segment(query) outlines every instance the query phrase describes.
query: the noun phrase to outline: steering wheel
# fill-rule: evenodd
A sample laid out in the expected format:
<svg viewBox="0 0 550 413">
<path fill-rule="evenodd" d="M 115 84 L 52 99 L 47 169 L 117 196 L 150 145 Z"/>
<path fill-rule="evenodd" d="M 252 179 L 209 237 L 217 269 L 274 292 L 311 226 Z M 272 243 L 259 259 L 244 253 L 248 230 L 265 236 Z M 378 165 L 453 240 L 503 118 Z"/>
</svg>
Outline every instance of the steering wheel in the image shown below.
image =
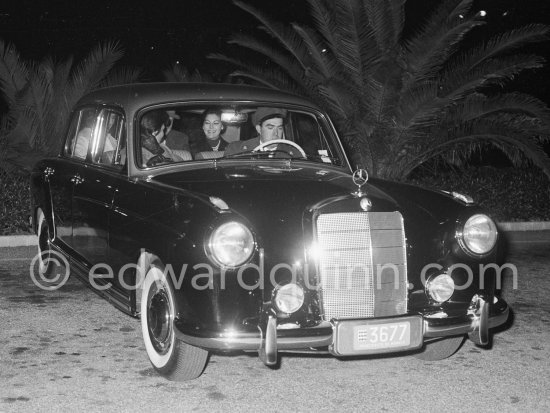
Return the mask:
<svg viewBox="0 0 550 413">
<path fill-rule="evenodd" d="M 253 152 L 261 150 L 269 146 L 279 144 L 285 144 L 293 147 L 299 151 L 302 156 L 302 157 L 307 158 L 307 157 L 304 150 L 296 143 L 295 142 L 283 139 L 276 139 L 262 143 L 253 149 Z"/>
</svg>

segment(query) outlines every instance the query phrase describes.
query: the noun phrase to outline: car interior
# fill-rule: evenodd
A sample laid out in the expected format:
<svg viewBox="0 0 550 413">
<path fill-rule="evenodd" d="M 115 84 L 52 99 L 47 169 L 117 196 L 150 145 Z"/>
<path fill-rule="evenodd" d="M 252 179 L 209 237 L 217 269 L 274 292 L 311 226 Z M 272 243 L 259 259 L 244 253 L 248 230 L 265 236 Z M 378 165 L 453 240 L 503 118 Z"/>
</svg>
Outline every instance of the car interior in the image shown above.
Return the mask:
<svg viewBox="0 0 550 413">
<path fill-rule="evenodd" d="M 144 168 L 166 163 L 213 160 L 222 158 L 226 159 L 281 158 L 304 159 L 310 161 L 341 166 L 343 162 L 341 152 L 332 138 L 325 123 L 314 113 L 301 110 L 288 110 L 284 122 L 284 135 L 282 139 L 290 142 L 260 151 L 249 150 L 229 156 L 224 150 L 209 150 L 202 124 L 205 110 L 213 107 L 200 106 L 171 106 L 150 110 L 159 112 L 166 118 L 163 130 L 168 130 L 170 124 L 175 133 L 175 138 L 157 143 L 155 139 L 145 140 L 143 132 L 137 134 L 137 144 L 143 151 L 136 151 L 138 165 Z M 123 168 L 126 161 L 126 131 L 124 115 L 115 109 L 89 107 L 81 109 L 73 118 L 64 150 L 65 156 L 111 167 Z M 259 135 L 253 123 L 253 115 L 259 106 L 246 105 L 232 106 L 225 105 L 214 108 L 221 111 L 221 123 L 223 127 L 220 136 L 227 144 L 238 141 L 246 141 Z M 292 152 L 292 147 L 301 149 Z M 145 157 L 144 153 L 150 153 L 149 158 Z M 274 157 L 270 152 L 277 153 Z M 151 157 L 155 158 L 153 163 Z"/>
<path fill-rule="evenodd" d="M 342 161 L 339 157 L 339 152 L 330 138 L 327 131 L 314 113 L 294 110 L 288 110 L 284 126 L 284 139 L 293 142 L 303 149 L 308 160 L 319 162 L 341 165 Z M 201 140 L 205 140 L 205 135 L 202 124 L 205 107 L 195 107 L 183 106 L 181 107 L 171 107 L 166 110 L 175 113 L 176 117 L 173 121 L 172 128 L 182 133 L 181 138 L 188 141 L 190 155 L 184 155 L 180 146 L 176 144 L 171 150 L 185 160 L 208 160 L 227 156 L 223 150 L 201 150 Z M 220 137 L 228 143 L 252 139 L 258 135 L 252 119 L 257 106 L 222 106 L 218 108 L 222 113 L 221 121 L 223 128 Z M 237 157 L 248 158 L 252 157 L 257 154 L 249 150 Z"/>
</svg>

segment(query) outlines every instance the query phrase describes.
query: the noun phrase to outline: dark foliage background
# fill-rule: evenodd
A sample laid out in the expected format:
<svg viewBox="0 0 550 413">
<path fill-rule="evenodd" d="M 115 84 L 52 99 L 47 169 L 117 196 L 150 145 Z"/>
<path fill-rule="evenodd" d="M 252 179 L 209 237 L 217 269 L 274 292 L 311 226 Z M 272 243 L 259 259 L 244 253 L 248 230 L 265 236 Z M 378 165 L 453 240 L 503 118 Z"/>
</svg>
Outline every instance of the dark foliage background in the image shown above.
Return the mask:
<svg viewBox="0 0 550 413">
<path fill-rule="evenodd" d="M 424 174 L 420 176 L 409 178 L 408 183 L 431 188 L 459 192 L 470 196 L 479 204 L 489 211 L 494 219 L 501 222 L 518 221 L 550 221 L 550 180 L 537 168 L 498 168 L 487 166 L 480 167 L 473 167 L 457 172 L 446 172 L 434 174 Z"/>
<path fill-rule="evenodd" d="M 29 222 L 30 200 L 29 181 L 28 177 L 16 174 L 9 175 L 0 169 L 0 172 L 0 225 L 0 235 L 8 235 L 28 233 L 31 232 Z"/>
<path fill-rule="evenodd" d="M 432 174 L 425 174 L 408 179 L 408 183 L 430 188 L 459 192 L 469 195 L 482 206 L 487 209 L 496 220 L 501 222 L 516 221 L 550 221 L 550 181 L 542 174 L 538 168 L 520 169 L 516 168 L 498 168 L 485 166 L 472 168 L 461 171 Z M 22 234 L 31 232 L 28 219 L 30 206 L 29 182 L 28 177 L 17 175 L 10 175 L 0 170 L 0 188 L 1 198 L 0 221 L 0 235 Z"/>
</svg>

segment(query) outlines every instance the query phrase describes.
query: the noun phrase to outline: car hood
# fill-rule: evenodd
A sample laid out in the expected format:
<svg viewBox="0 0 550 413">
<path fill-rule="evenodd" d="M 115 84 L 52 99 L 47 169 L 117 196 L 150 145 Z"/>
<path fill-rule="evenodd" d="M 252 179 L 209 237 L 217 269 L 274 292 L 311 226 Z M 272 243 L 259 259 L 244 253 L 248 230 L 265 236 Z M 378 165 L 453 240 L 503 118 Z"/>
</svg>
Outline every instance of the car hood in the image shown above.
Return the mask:
<svg viewBox="0 0 550 413">
<path fill-rule="evenodd" d="M 252 222 L 256 222 L 266 217 L 275 217 L 279 220 L 291 219 L 295 216 L 301 217 L 305 209 L 331 197 L 348 195 L 357 190 L 350 174 L 334 168 L 324 168 L 308 166 L 288 166 L 260 163 L 253 165 L 229 165 L 175 172 L 157 176 L 151 180 L 174 188 L 186 190 L 200 196 L 217 197 L 226 202 L 230 209 L 246 217 Z M 367 184 L 366 188 L 369 197 L 374 204 L 392 209 L 399 208 L 394 199 L 376 186 Z"/>
<path fill-rule="evenodd" d="M 270 251 L 273 260 L 289 260 L 297 258 L 303 249 L 304 219 L 312 207 L 332 199 L 355 199 L 350 195 L 357 190 L 350 174 L 332 167 L 313 166 L 300 164 L 268 163 L 243 164 L 233 163 L 224 164 L 220 162 L 214 167 L 175 171 L 156 176 L 150 179 L 151 184 L 157 183 L 168 189 L 188 191 L 208 202 L 208 198 L 213 196 L 222 199 L 232 211 L 240 216 L 251 225 L 265 251 Z M 387 181 L 372 179 L 362 188 L 372 203 L 372 211 L 399 211 L 403 216 L 408 243 L 427 254 L 431 246 L 440 242 L 442 225 L 460 206 L 451 199 L 435 192 L 408 185 L 397 184 Z M 204 227 L 205 222 L 196 222 L 198 226 Z M 359 212 L 359 203 L 352 202 Z"/>
</svg>

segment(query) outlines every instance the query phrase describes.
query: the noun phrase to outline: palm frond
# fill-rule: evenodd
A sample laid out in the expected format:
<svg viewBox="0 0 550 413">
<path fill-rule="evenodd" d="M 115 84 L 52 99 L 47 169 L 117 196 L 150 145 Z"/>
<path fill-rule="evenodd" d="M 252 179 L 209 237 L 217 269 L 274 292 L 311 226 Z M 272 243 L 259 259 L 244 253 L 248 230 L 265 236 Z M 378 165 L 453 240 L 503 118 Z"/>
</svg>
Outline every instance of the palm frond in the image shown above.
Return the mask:
<svg viewBox="0 0 550 413">
<path fill-rule="evenodd" d="M 304 90 L 297 86 L 297 84 L 284 73 L 278 70 L 271 69 L 266 72 L 265 70 L 255 70 L 253 69 L 248 71 L 240 70 L 233 71 L 229 76 L 236 78 L 241 78 L 251 80 L 255 84 L 256 84 L 278 90 L 284 90 L 293 93 L 304 95 Z"/>
<path fill-rule="evenodd" d="M 334 11 L 336 24 L 335 39 L 338 45 L 332 51 L 342 66 L 346 68 L 350 78 L 355 84 L 360 85 L 362 77 L 362 69 L 361 51 L 358 45 L 358 41 L 359 35 L 356 30 L 357 26 L 354 21 L 354 10 L 350 6 L 350 2 L 346 0 L 337 0 L 334 4 Z"/>
<path fill-rule="evenodd" d="M 295 24 L 291 25 L 306 45 L 310 53 L 311 59 L 314 64 L 312 69 L 319 73 L 322 78 L 329 78 L 338 74 L 338 66 L 335 59 L 327 57 L 328 50 L 326 45 L 322 39 L 313 31 Z"/>
<path fill-rule="evenodd" d="M 472 0 L 467 0 L 460 2 L 456 0 L 447 0 L 442 3 L 430 17 L 422 28 L 411 38 L 405 42 L 405 48 L 407 52 L 406 59 L 408 63 L 408 70 L 409 74 L 407 84 L 412 84 L 430 79 L 434 77 L 453 53 L 455 53 L 466 34 L 476 27 L 485 24 L 478 15 L 468 17 L 466 13 L 471 6 Z"/>
<path fill-rule="evenodd" d="M 8 153 L 19 153 L 20 167 L 28 168 L 25 162 L 57 152 L 71 110 L 76 102 L 83 94 L 100 85 L 115 63 L 122 56 L 122 52 L 115 42 L 97 46 L 75 69 L 72 57 L 62 61 L 57 61 L 48 56 L 40 62 L 18 63 L 14 61 L 0 63 L 0 67 L 6 68 L 7 71 L 19 68 L 25 74 L 24 82 L 13 76 L 9 113 L 10 119 L 2 121 L 3 137 Z M 131 78 L 137 71 L 133 70 L 115 72 L 114 78 L 118 83 L 129 74 Z M 12 50 L 10 57 L 19 59 L 18 55 Z"/>
<path fill-rule="evenodd" d="M 439 121 L 442 111 L 450 102 L 446 99 L 438 98 L 438 84 L 434 82 L 428 82 L 417 86 L 413 89 L 408 90 L 406 94 L 401 97 L 396 113 L 396 123 L 400 129 L 420 129 L 424 130 L 428 127 L 431 127 Z"/>
<path fill-rule="evenodd" d="M 359 107 L 353 103 L 357 103 L 350 95 L 346 93 L 347 87 L 340 84 L 333 83 L 325 86 L 321 84 L 317 86 L 317 92 L 319 96 L 324 102 L 324 106 L 331 115 L 338 119 L 342 119 L 344 121 L 348 120 L 352 117 Z"/>
<path fill-rule="evenodd" d="M 374 175 L 402 178 L 419 165 L 434 159 L 456 162 L 465 160 L 477 151 L 488 146 L 499 147 L 514 160 L 529 159 L 545 169 L 548 162 L 536 141 L 550 140 L 549 124 L 550 114 L 547 105 L 531 96 L 514 93 L 504 94 L 495 86 L 501 86 L 525 70 L 541 67 L 544 59 L 530 54 L 516 55 L 518 47 L 546 39 L 548 28 L 541 25 L 531 25 L 507 32 L 467 49 L 463 45 L 465 36 L 484 22 L 471 12 L 473 0 L 442 0 L 411 38 L 403 40 L 404 14 L 404 0 L 308 0 L 313 26 L 293 24 L 289 26 L 275 22 L 256 8 L 235 0 L 235 4 L 256 18 L 270 38 L 235 35 L 231 44 L 253 51 L 266 60 L 266 64 L 250 64 L 232 56 L 210 55 L 240 68 L 231 75 L 274 88 L 289 90 L 310 97 L 329 113 L 347 143 Z"/>
<path fill-rule="evenodd" d="M 183 82 L 185 83 L 194 81 L 196 75 L 184 66 L 180 64 L 174 64 L 171 68 L 163 70 L 163 74 L 164 78 L 167 82 Z"/>
<path fill-rule="evenodd" d="M 52 62 L 52 66 L 53 74 L 50 86 L 51 94 L 51 98 L 47 106 L 44 127 L 46 139 L 51 142 L 56 140 L 55 144 L 48 146 L 58 148 L 62 137 L 60 133 L 68 122 L 69 116 L 72 108 L 66 98 L 65 91 L 66 86 L 70 81 L 71 72 L 73 67 L 73 61 L 71 57 L 66 60 L 59 62 Z"/>
<path fill-rule="evenodd" d="M 137 82 L 140 80 L 144 73 L 142 68 L 132 67 L 128 67 L 124 66 L 122 67 L 116 67 L 109 71 L 108 75 L 98 83 L 98 87 L 108 87 L 112 86 L 128 84 Z"/>
<path fill-rule="evenodd" d="M 315 23 L 315 30 L 293 26 L 302 37 L 314 59 L 323 62 L 319 66 L 325 78 L 325 85 L 329 80 L 348 85 L 347 93 L 361 97 L 361 101 L 372 110 L 376 107 L 376 98 L 379 94 L 379 86 L 373 75 L 380 61 L 380 55 L 376 50 L 377 43 L 372 28 L 364 23 L 367 21 L 365 11 L 358 1 L 343 1 L 331 2 L 309 0 L 310 6 L 313 19 Z"/>
<path fill-rule="evenodd" d="M 360 75 L 353 73 L 346 67 L 340 64 L 340 60 L 336 59 L 331 51 L 323 48 L 322 40 L 311 29 L 303 28 L 297 25 L 294 25 L 295 30 L 300 34 L 306 43 L 314 61 L 319 61 L 316 65 L 309 69 L 304 73 L 310 88 L 317 88 L 321 86 L 330 87 L 330 85 L 336 85 L 342 89 L 339 93 L 346 95 L 354 96 L 355 100 L 369 101 L 365 96 L 367 93 L 369 97 L 375 90 L 371 83 L 364 82 Z"/>
<path fill-rule="evenodd" d="M 519 54 L 500 57 L 485 61 L 469 70 L 469 62 L 462 60 L 454 60 L 449 64 L 449 68 L 442 73 L 440 77 L 441 90 L 440 95 L 454 100 L 465 96 L 489 85 L 503 86 L 507 81 L 511 80 L 522 71 L 530 69 L 534 69 L 542 67 L 544 63 L 544 59 L 538 56 Z"/>
<path fill-rule="evenodd" d="M 531 24 L 520 28 L 506 32 L 502 34 L 493 37 L 487 42 L 473 48 L 465 52 L 461 55 L 462 65 L 466 71 L 471 70 L 482 63 L 499 55 L 517 50 L 517 49 L 530 43 L 540 42 L 548 39 L 549 27 L 541 24 Z"/>
<path fill-rule="evenodd" d="M 378 47 L 374 29 L 368 24 L 364 23 L 369 21 L 365 9 L 360 2 L 351 2 L 352 8 L 352 13 L 353 21 L 350 23 L 355 26 L 355 31 L 357 34 L 357 47 L 359 51 L 363 80 L 364 83 L 369 83 L 380 64 L 383 60 L 387 59 L 387 55 L 381 53 Z M 401 27 L 403 26 L 402 19 L 404 19 L 404 14 L 402 8 L 399 3 L 395 5 L 396 11 L 393 11 L 394 15 L 395 24 Z"/>
<path fill-rule="evenodd" d="M 512 92 L 491 97 L 487 97 L 481 94 L 472 95 L 461 101 L 459 105 L 454 105 L 448 110 L 443 118 L 445 124 L 450 125 L 455 125 L 458 123 L 469 122 L 476 119 L 487 118 L 495 119 L 496 116 L 507 115 L 502 117 L 501 122 L 508 123 L 509 127 L 515 126 L 517 129 L 517 123 L 526 120 L 522 125 L 520 129 L 528 128 L 534 131 L 542 132 L 546 129 L 548 134 L 550 131 L 550 110 L 545 103 L 533 96 L 516 92 Z M 536 126 L 533 122 L 536 120 Z"/>
<path fill-rule="evenodd" d="M 419 164 L 449 152 L 454 149 L 459 148 L 464 155 L 468 153 L 462 146 L 471 144 L 492 145 L 500 148 L 509 147 L 508 153 L 517 154 L 508 158 L 516 164 L 520 161 L 518 154 L 543 169 L 548 175 L 550 171 L 550 160 L 540 145 L 528 131 L 512 127 L 507 122 L 503 124 L 497 119 L 476 119 L 469 122 L 465 122 L 448 130 L 446 135 L 441 134 L 426 142 L 424 150 L 420 151 L 418 157 L 409 162 Z"/>
<path fill-rule="evenodd" d="M 369 25 L 372 29 L 381 53 L 385 53 L 394 48 L 400 41 L 404 23 L 404 0 L 398 0 L 394 1 L 390 0 L 364 0 L 363 2 Z"/>
<path fill-rule="evenodd" d="M 233 3 L 253 16 L 262 23 L 263 27 L 262 28 L 280 43 L 288 51 L 294 56 L 297 61 L 305 70 L 308 66 L 307 58 L 308 56 L 307 50 L 300 38 L 292 29 L 285 25 L 274 21 L 261 11 L 239 0 L 233 0 Z"/>
<path fill-rule="evenodd" d="M 123 55 L 123 51 L 117 42 L 109 42 L 104 44 L 100 44 L 93 49 L 82 61 L 73 72 L 72 81 L 69 86 L 72 93 L 71 94 L 74 101 L 87 92 L 97 88 L 113 67 L 117 61 L 121 59 Z"/>
<path fill-rule="evenodd" d="M 332 50 L 337 49 L 338 45 L 337 41 L 335 39 L 334 34 L 338 29 L 334 16 L 333 9 L 334 11 L 334 4 L 323 0 L 308 0 L 311 16 L 317 31 L 327 44 L 327 46 Z"/>
<path fill-rule="evenodd" d="M 414 49 L 410 51 L 408 57 L 410 78 L 409 83 L 420 82 L 434 78 L 441 69 L 451 55 L 456 52 L 464 36 L 474 28 L 485 23 L 475 20 L 465 20 L 464 22 L 453 27 L 441 27 L 440 32 L 433 37 L 424 38 L 424 37 L 417 39 Z M 420 49 L 420 47 L 424 50 L 413 50 Z"/>
<path fill-rule="evenodd" d="M 4 43 L 4 41 L 0 39 L 0 90 L 2 91 L 8 107 L 12 107 L 15 103 L 19 92 L 23 87 L 27 80 L 29 68 L 27 64 L 22 60 L 20 55 L 13 45 Z"/>
<path fill-rule="evenodd" d="M 235 44 L 254 51 L 264 56 L 287 72 L 291 77 L 297 80 L 301 78 L 303 70 L 307 70 L 311 59 L 307 58 L 306 66 L 299 65 L 290 55 L 286 54 L 275 48 L 263 42 L 262 42 L 251 36 L 238 34 L 231 37 L 228 42 L 231 44 Z M 246 63 L 243 67 L 247 67 Z"/>
</svg>

